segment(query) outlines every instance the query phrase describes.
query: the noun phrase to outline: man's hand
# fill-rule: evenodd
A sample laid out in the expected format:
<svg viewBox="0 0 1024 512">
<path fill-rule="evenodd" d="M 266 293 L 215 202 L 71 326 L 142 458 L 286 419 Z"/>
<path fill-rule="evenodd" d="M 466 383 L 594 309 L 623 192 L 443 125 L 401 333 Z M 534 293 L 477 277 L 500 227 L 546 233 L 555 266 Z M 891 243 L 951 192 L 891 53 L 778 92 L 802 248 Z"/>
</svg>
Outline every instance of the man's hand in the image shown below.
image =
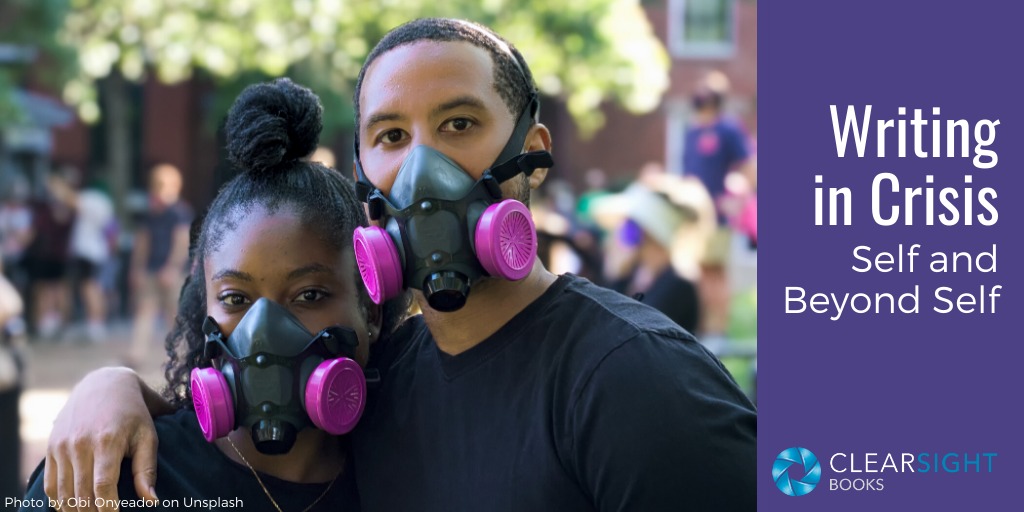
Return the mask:
<svg viewBox="0 0 1024 512">
<path fill-rule="evenodd" d="M 74 388 L 68 401 L 58 415 L 49 439 L 45 463 L 44 488 L 48 496 L 63 503 L 73 496 L 90 503 L 90 507 L 74 509 L 65 508 L 61 510 L 99 511 L 118 510 L 112 507 L 97 507 L 97 500 L 118 502 L 117 489 L 122 459 L 131 458 L 135 489 L 139 497 L 156 501 L 155 489 L 157 458 L 157 436 L 144 393 L 152 393 L 131 369 L 123 368 L 104 368 L 90 373 Z"/>
</svg>

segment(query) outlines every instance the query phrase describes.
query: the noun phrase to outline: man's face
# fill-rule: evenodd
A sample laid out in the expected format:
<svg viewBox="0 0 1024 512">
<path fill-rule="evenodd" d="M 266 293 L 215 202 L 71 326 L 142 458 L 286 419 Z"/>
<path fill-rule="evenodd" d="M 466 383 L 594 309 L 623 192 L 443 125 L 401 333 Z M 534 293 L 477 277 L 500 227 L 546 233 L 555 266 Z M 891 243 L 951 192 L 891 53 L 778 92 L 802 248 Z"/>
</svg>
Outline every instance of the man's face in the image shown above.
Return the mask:
<svg viewBox="0 0 1024 512">
<path fill-rule="evenodd" d="M 174 168 L 167 166 L 159 166 L 153 170 L 151 177 L 150 189 L 151 195 L 160 204 L 164 206 L 170 205 L 177 201 L 180 195 L 182 186 L 182 179 L 180 173 Z"/>
<path fill-rule="evenodd" d="M 515 118 L 494 87 L 493 60 L 488 52 L 469 43 L 421 41 L 393 49 L 377 58 L 365 73 L 360 96 L 360 160 L 367 178 L 385 194 L 389 194 L 403 160 L 410 150 L 420 144 L 432 147 L 449 157 L 476 179 L 494 162 L 513 131 Z M 522 186 L 522 179 L 511 179 L 503 185 L 506 197 L 514 197 Z M 527 138 L 527 147 L 535 143 L 536 127 Z"/>
</svg>

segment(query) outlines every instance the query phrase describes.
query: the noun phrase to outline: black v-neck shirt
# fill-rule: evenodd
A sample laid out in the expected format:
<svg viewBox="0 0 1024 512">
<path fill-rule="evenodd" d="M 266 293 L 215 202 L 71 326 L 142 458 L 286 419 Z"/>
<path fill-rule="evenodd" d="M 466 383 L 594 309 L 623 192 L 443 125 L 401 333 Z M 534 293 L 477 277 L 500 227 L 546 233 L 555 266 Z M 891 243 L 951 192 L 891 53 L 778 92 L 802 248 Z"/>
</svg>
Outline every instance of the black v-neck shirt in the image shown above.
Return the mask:
<svg viewBox="0 0 1024 512">
<path fill-rule="evenodd" d="M 356 475 L 364 511 L 450 511 L 755 510 L 756 411 L 718 360 L 691 336 L 656 310 L 576 276 L 564 275 L 541 296 L 489 338 L 455 357 L 439 351 L 421 317 L 411 319 L 379 362 L 384 370 L 383 382 L 372 398 L 354 436 Z"/>
</svg>

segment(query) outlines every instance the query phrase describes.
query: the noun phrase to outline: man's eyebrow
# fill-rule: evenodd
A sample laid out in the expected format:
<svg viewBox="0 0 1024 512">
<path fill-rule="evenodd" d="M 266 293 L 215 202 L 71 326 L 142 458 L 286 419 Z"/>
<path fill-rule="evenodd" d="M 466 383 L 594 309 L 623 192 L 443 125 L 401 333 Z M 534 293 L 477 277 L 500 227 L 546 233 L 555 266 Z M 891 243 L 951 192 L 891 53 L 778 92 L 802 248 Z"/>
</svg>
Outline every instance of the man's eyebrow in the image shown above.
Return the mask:
<svg viewBox="0 0 1024 512">
<path fill-rule="evenodd" d="M 313 263 L 294 270 L 289 273 L 287 277 L 288 280 L 292 280 L 311 274 L 326 274 L 333 275 L 334 273 L 333 269 L 320 263 Z"/>
<path fill-rule="evenodd" d="M 216 281 L 230 278 L 250 282 L 255 281 L 251 274 L 233 269 L 224 269 L 214 274 L 211 280 Z"/>
<path fill-rule="evenodd" d="M 376 113 L 368 117 L 364 130 L 368 130 L 377 123 L 400 120 L 404 118 L 401 114 L 393 112 L 384 112 L 380 113 Z"/>
<path fill-rule="evenodd" d="M 475 96 L 465 95 L 451 99 L 434 108 L 431 112 L 430 116 L 437 116 L 447 111 L 462 107 L 467 107 L 482 110 L 486 109 L 484 102 Z"/>
<path fill-rule="evenodd" d="M 467 107 L 482 110 L 486 109 L 484 102 L 478 98 L 473 96 L 465 95 L 454 98 L 439 105 L 432 110 L 430 116 L 436 116 L 448 111 L 461 107 Z M 368 130 L 374 125 L 382 122 L 397 121 L 405 119 L 405 116 L 396 112 L 382 112 L 375 113 L 367 117 L 367 121 L 364 130 Z"/>
</svg>

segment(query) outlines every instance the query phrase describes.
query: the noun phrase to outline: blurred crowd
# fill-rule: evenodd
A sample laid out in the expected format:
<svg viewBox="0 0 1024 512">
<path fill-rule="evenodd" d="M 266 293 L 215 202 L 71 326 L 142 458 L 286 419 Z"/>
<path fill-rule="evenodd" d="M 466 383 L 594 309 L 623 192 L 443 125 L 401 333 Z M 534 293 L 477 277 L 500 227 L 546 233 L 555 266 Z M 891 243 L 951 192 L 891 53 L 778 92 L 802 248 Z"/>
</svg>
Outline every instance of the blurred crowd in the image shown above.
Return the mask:
<svg viewBox="0 0 1024 512">
<path fill-rule="evenodd" d="M 176 310 L 178 292 L 184 278 L 188 253 L 188 234 L 192 216 L 190 207 L 181 200 L 182 176 L 178 169 L 165 164 L 153 167 L 149 179 L 150 189 L 144 207 L 128 216 L 132 228 L 128 231 L 121 225 L 106 183 L 99 179 L 83 181 L 81 170 L 67 166 L 54 167 L 35 191 L 26 176 L 9 172 L 7 182 L 0 189 L 0 245 L 5 280 L 24 301 L 23 312 L 6 319 L 5 331 L 14 334 L 27 333 L 30 339 L 42 342 L 73 341 L 103 342 L 111 320 L 129 318 L 134 322 L 133 340 L 139 340 L 136 348 L 122 362 L 131 366 L 169 324 Z"/>
<path fill-rule="evenodd" d="M 742 363 L 748 366 L 756 352 L 756 309 L 757 181 L 755 143 L 740 123 L 724 113 L 729 84 L 723 74 L 710 73 L 696 86 L 685 141 L 682 174 L 667 172 L 661 162 L 649 162 L 626 179 L 610 180 L 601 168 L 585 171 L 587 189 L 577 194 L 567 182 L 551 178 L 532 200 L 542 260 L 552 272 L 578 274 L 657 308 L 727 359 L 728 349 L 747 343 Z M 132 347 L 119 362 L 135 367 L 148 351 L 157 350 L 175 315 L 178 294 L 187 271 L 189 228 L 194 212 L 181 198 L 183 174 L 172 165 L 159 164 L 148 171 L 148 194 L 126 204 L 136 206 L 120 218 L 103 179 L 84 179 L 79 169 L 56 165 L 40 185 L 13 172 L 0 189 L 0 245 L 5 279 L 24 301 L 24 311 L 5 320 L 7 333 L 28 333 L 30 339 L 42 342 L 104 342 L 111 321 L 131 322 Z M 753 386 L 752 373 L 745 368 L 731 368 L 738 378 L 749 392 Z M 316 159 L 333 161 L 333 153 L 317 154 Z"/>
<path fill-rule="evenodd" d="M 577 197 L 567 183 L 551 180 L 531 205 L 539 232 L 541 257 L 552 272 L 574 272 L 657 308 L 717 352 L 749 394 L 753 394 L 756 347 L 757 170 L 755 142 L 740 123 L 724 113 L 729 81 L 721 73 L 711 73 L 700 82 L 692 99 L 692 116 L 685 135 L 682 174 L 668 173 L 660 162 L 649 162 L 636 172 L 633 179 L 609 183 L 603 170 L 593 168 L 585 173 L 588 189 Z"/>
</svg>

